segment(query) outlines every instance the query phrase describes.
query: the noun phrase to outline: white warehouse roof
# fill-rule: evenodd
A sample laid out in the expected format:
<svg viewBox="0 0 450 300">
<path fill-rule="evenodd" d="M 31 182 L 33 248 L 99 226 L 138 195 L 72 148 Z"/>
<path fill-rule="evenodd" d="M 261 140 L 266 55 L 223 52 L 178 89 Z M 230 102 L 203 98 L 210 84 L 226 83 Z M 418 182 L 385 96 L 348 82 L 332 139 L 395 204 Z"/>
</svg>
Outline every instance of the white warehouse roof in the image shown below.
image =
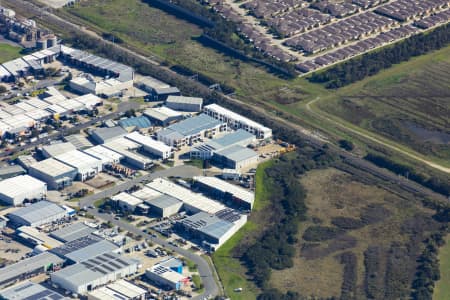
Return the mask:
<svg viewBox="0 0 450 300">
<path fill-rule="evenodd" d="M 71 151 L 76 150 L 76 147 L 72 144 L 68 142 L 63 142 L 65 143 L 57 143 L 49 145 L 43 147 L 44 154 L 48 157 L 54 157 Z"/>
<path fill-rule="evenodd" d="M 145 147 L 151 148 L 157 151 L 164 152 L 171 152 L 172 148 L 169 146 L 160 141 L 157 141 L 151 138 L 152 137 L 145 136 L 135 131 L 125 136 L 126 138 L 131 140 Z"/>
<path fill-rule="evenodd" d="M 104 147 L 102 145 L 98 145 L 84 150 L 84 152 L 101 160 L 102 160 L 102 163 L 106 164 L 121 160 L 124 156 L 120 154 L 119 153 Z"/>
<path fill-rule="evenodd" d="M 122 192 L 118 194 L 112 197 L 111 196 L 111 200 L 116 201 L 118 201 L 126 203 L 131 206 L 136 206 L 143 203 L 143 202 L 141 199 L 129 194 L 125 192 Z"/>
<path fill-rule="evenodd" d="M 30 167 L 50 176 L 55 177 L 65 174 L 69 172 L 74 171 L 74 168 L 57 160 L 53 158 L 49 158 L 33 164 Z"/>
<path fill-rule="evenodd" d="M 188 189 L 174 183 L 166 179 L 162 178 L 158 178 L 147 184 L 147 186 L 151 188 L 164 194 L 169 195 L 180 200 L 187 205 L 195 208 L 201 211 L 207 212 L 211 214 L 214 214 L 222 210 L 226 209 L 226 206 L 218 202 L 204 196 L 200 194 L 192 192 Z"/>
<path fill-rule="evenodd" d="M 24 191 L 31 191 L 39 189 L 46 187 L 46 183 L 28 175 L 21 175 L 0 181 L 0 193 L 9 197 L 13 198 L 24 193 Z"/>
<path fill-rule="evenodd" d="M 47 201 L 39 201 L 28 206 L 17 210 L 8 215 L 13 216 L 31 224 L 39 223 L 41 220 L 60 215 L 66 213 L 66 210 L 62 207 L 54 203 Z"/>
<path fill-rule="evenodd" d="M 81 173 L 92 168 L 100 167 L 99 171 L 101 171 L 101 160 L 100 160 L 89 155 L 78 150 L 72 150 L 74 151 L 67 152 L 59 155 L 54 158 L 58 160 L 73 167 L 77 168 L 79 173 Z"/>
<path fill-rule="evenodd" d="M 213 188 L 219 190 L 224 193 L 230 193 L 235 197 L 250 204 L 251 207 L 255 197 L 254 193 L 225 181 L 220 179 L 216 177 L 202 176 L 195 176 L 193 179 L 197 181 Z"/>
</svg>

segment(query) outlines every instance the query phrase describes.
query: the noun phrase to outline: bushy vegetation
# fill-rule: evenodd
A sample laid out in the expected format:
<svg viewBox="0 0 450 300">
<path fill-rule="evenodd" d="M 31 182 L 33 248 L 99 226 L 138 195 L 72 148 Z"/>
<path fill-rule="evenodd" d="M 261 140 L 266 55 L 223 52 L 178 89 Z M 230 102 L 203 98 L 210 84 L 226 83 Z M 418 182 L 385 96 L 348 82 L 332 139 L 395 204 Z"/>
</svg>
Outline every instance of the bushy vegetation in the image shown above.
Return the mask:
<svg viewBox="0 0 450 300">
<path fill-rule="evenodd" d="M 277 192 L 272 193 L 271 198 L 271 210 L 276 212 L 277 221 L 264 232 L 257 243 L 250 246 L 244 254 L 242 259 L 248 268 L 258 286 L 266 290 L 265 293 L 258 299 L 291 299 L 288 294 L 281 296 L 274 291 L 269 290 L 267 283 L 270 278 L 271 269 L 279 270 L 292 267 L 293 263 L 292 258 L 295 254 L 295 250 L 294 246 L 297 241 L 296 237 L 299 227 L 299 223 L 306 219 L 307 208 L 304 201 L 306 196 L 306 192 L 300 183 L 298 178 L 307 171 L 316 168 L 322 167 L 328 164 L 331 158 L 326 149 L 315 150 L 311 149 L 303 149 L 293 155 L 282 156 L 279 160 L 265 170 L 267 176 L 273 180 L 273 184 Z M 275 298 L 274 293 L 278 295 Z"/>
<path fill-rule="evenodd" d="M 382 70 L 390 67 L 394 64 L 409 60 L 410 58 L 428 53 L 428 52 L 442 48 L 449 44 L 450 40 L 450 25 L 446 24 L 428 33 L 416 35 L 390 46 L 377 51 L 371 52 L 332 67 L 322 72 L 315 73 L 310 77 L 310 81 L 318 83 L 324 83 L 327 88 L 338 88 L 363 79 L 363 78 L 376 74 Z"/>
<path fill-rule="evenodd" d="M 438 193 L 440 193 L 446 196 L 450 196 L 450 182 L 444 178 L 442 179 L 436 176 L 430 177 L 425 177 L 424 175 L 417 173 L 413 168 L 395 162 L 385 157 L 369 153 L 364 158 L 369 161 L 380 167 L 385 168 L 395 173 L 403 176 L 407 176 L 409 179 L 414 181 Z"/>
<path fill-rule="evenodd" d="M 312 226 L 308 228 L 307 228 L 302 237 L 305 241 L 314 242 L 318 242 L 333 239 L 337 237 L 339 235 L 344 233 L 344 230 L 340 229 L 340 228 L 321 226 Z"/>
<path fill-rule="evenodd" d="M 412 287 L 413 287 L 412 298 L 419 300 L 432 300 L 433 298 L 434 283 L 440 279 L 440 275 L 438 255 L 438 248 L 443 246 L 445 243 L 444 238 L 445 231 L 443 230 L 432 235 L 424 241 L 425 247 L 419 259 L 419 264 Z"/>
</svg>

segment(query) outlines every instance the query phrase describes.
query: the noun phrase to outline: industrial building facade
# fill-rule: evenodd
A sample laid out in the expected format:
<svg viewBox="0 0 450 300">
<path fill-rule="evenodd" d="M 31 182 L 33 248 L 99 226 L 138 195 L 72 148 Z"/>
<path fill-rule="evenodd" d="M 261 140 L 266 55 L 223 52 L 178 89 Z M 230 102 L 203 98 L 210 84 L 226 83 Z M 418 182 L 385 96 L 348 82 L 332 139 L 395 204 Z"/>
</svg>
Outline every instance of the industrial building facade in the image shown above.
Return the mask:
<svg viewBox="0 0 450 300">
<path fill-rule="evenodd" d="M 77 173 L 76 169 L 59 161 L 52 158 L 47 159 L 33 164 L 29 167 L 29 174 L 34 177 L 47 183 L 49 189 L 53 189 L 55 190 L 62 189 L 68 186 L 72 185 L 73 180 L 75 180 Z"/>
<path fill-rule="evenodd" d="M 47 191 L 47 185 L 46 183 L 28 175 L 23 175 L 14 177 L 0 181 L 0 201 L 14 206 L 21 205 L 24 201 L 26 199 L 30 200 L 35 199 L 39 200 L 45 198 Z"/>
<path fill-rule="evenodd" d="M 64 289 L 73 293 L 84 294 L 89 291 L 91 291 L 97 287 L 104 285 L 122 278 L 128 277 L 138 271 L 139 261 L 123 257 L 114 253 L 104 253 L 82 262 L 67 267 L 50 275 L 52 282 L 58 285 Z"/>
<path fill-rule="evenodd" d="M 272 137 L 272 130 L 254 121 L 216 104 L 211 104 L 204 107 L 204 113 L 216 119 L 227 123 L 230 128 L 237 129 L 241 128 L 255 135 L 259 139 L 266 139 Z"/>
</svg>

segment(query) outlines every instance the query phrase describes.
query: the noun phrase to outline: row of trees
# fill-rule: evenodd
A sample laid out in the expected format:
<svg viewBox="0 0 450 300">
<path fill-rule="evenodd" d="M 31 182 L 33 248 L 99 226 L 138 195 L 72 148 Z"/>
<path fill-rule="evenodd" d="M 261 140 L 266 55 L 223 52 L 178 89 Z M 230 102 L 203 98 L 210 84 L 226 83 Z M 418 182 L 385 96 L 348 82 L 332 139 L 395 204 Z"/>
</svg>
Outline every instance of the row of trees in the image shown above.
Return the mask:
<svg viewBox="0 0 450 300">
<path fill-rule="evenodd" d="M 371 52 L 332 67 L 322 72 L 314 73 L 309 79 L 311 82 L 324 83 L 327 88 L 338 88 L 363 79 L 368 76 L 372 76 L 384 69 L 390 68 L 393 64 L 397 64 L 404 61 L 408 61 L 410 58 L 428 53 L 428 52 L 442 48 L 449 44 L 450 40 L 450 24 L 446 24 L 428 33 L 424 33 L 414 36 L 390 46 L 381 49 L 377 51 Z"/>
<path fill-rule="evenodd" d="M 438 248 L 443 246 L 445 244 L 443 232 L 439 232 L 432 235 L 425 240 L 425 248 L 419 258 L 419 265 L 412 285 L 413 291 L 411 295 L 413 299 L 422 300 L 432 300 L 433 298 L 434 283 L 440 279 L 440 275 L 438 253 Z"/>
<path fill-rule="evenodd" d="M 418 173 L 413 168 L 395 162 L 385 157 L 369 153 L 363 158 L 380 167 L 385 168 L 395 173 L 406 177 L 438 193 L 442 194 L 446 196 L 450 196 L 450 183 L 447 178 L 440 178 L 436 176 L 428 177 Z"/>
</svg>

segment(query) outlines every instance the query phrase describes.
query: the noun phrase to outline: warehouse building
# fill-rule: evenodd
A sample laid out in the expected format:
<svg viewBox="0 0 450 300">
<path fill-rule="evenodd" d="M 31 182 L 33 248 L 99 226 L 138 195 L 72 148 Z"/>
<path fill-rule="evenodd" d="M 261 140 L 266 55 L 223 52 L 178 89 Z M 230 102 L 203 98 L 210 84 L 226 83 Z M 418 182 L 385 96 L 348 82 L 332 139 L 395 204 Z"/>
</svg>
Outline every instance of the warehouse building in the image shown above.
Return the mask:
<svg viewBox="0 0 450 300">
<path fill-rule="evenodd" d="M 107 143 L 113 140 L 126 135 L 127 131 L 123 129 L 123 128 L 119 126 L 114 126 L 116 127 L 103 128 L 99 128 L 94 130 L 90 132 L 90 136 L 94 142 L 98 144 L 102 144 Z"/>
<path fill-rule="evenodd" d="M 176 87 L 171 87 L 173 86 L 166 88 L 155 88 L 151 93 L 151 99 L 155 101 L 164 101 L 170 96 L 180 96 L 181 94 L 180 90 Z"/>
<path fill-rule="evenodd" d="M 84 181 L 89 179 L 95 176 L 102 171 L 102 162 L 101 160 L 87 154 L 78 150 L 74 150 L 55 156 L 55 159 L 76 169 L 77 171 L 77 177 L 80 181 Z"/>
<path fill-rule="evenodd" d="M 215 251 L 237 232 L 247 222 L 247 215 L 242 215 L 232 210 L 226 209 L 215 214 L 215 215 L 204 212 L 200 212 L 181 220 L 176 223 L 176 227 L 180 232 L 200 242 L 202 246 L 211 251 Z"/>
<path fill-rule="evenodd" d="M 30 117 L 24 114 L 13 114 L 12 116 L 6 119 L 3 119 L 2 122 L 6 124 L 9 128 L 7 132 L 11 134 L 12 135 L 21 135 L 25 134 L 32 128 L 36 125 L 36 121 Z"/>
<path fill-rule="evenodd" d="M 137 143 L 142 146 L 142 149 L 146 152 L 163 159 L 167 159 L 171 157 L 172 153 L 172 147 L 168 146 L 162 142 L 154 140 L 150 137 L 142 135 L 138 132 L 134 132 L 125 136 L 125 138 Z"/>
<path fill-rule="evenodd" d="M 116 252 L 120 249 L 116 245 L 111 242 L 99 237 L 92 235 L 88 235 L 71 241 L 64 244 L 59 247 L 54 248 L 49 251 L 58 256 L 73 263 L 79 263 L 87 260 L 95 256 L 112 252 Z"/>
<path fill-rule="evenodd" d="M 205 137 L 210 138 L 219 132 L 227 131 L 227 124 L 217 120 L 204 114 L 199 115 L 183 120 L 157 132 L 157 139 L 173 147 L 181 147 L 187 145 L 191 145 Z"/>
<path fill-rule="evenodd" d="M 184 273 L 183 272 L 183 262 L 180 260 L 172 256 L 157 263 L 160 265 L 168 268 L 180 274 Z"/>
<path fill-rule="evenodd" d="M 76 100 L 78 102 L 82 103 L 84 106 L 86 111 L 92 111 L 95 107 L 100 106 L 103 104 L 103 100 L 97 96 L 93 94 L 88 93 L 88 94 L 83 95 L 75 98 L 72 100 Z"/>
<path fill-rule="evenodd" d="M 57 143 L 49 145 L 43 146 L 41 151 L 43 156 L 46 158 L 54 157 L 71 151 L 76 150 L 76 147 L 72 144 L 68 142 L 63 142 L 65 143 Z"/>
<path fill-rule="evenodd" d="M 234 169 L 239 170 L 250 167 L 256 166 L 258 162 L 259 157 L 258 153 L 248 148 L 239 145 L 235 145 L 218 151 L 214 153 L 213 158 L 212 158 L 214 162 L 220 165 L 224 168 Z"/>
<path fill-rule="evenodd" d="M 122 192 L 110 198 L 111 200 L 112 201 L 116 203 L 117 207 L 125 211 L 134 212 L 139 205 L 143 204 L 143 200 L 127 193 L 126 192 Z"/>
<path fill-rule="evenodd" d="M 194 213 L 204 211 L 209 213 L 214 214 L 226 208 L 224 205 L 218 202 L 197 193 L 195 193 L 188 189 L 163 178 L 157 178 L 150 182 L 146 186 L 159 192 L 163 194 L 168 195 L 179 200 L 183 202 L 183 207 L 187 212 Z"/>
<path fill-rule="evenodd" d="M 20 155 L 15 161 L 18 165 L 22 166 L 24 169 L 28 170 L 31 165 L 37 162 L 37 160 L 31 155 Z"/>
<path fill-rule="evenodd" d="M 141 77 L 135 81 L 135 86 L 142 90 L 148 92 L 146 93 L 151 93 L 156 89 L 161 89 L 170 88 L 170 85 L 150 76 L 143 76 Z"/>
<path fill-rule="evenodd" d="M 171 196 L 163 194 L 155 198 L 145 200 L 145 202 L 150 208 L 150 213 L 160 218 L 168 217 L 178 213 L 181 209 L 183 205 L 183 202 Z"/>
<path fill-rule="evenodd" d="M 203 100 L 204 99 L 196 97 L 178 96 L 169 96 L 166 101 L 166 106 L 172 109 L 181 111 L 192 112 L 199 112 L 202 110 Z"/>
<path fill-rule="evenodd" d="M 244 147 L 250 144 L 255 141 L 256 137 L 252 134 L 242 129 L 237 129 L 239 130 L 227 134 L 219 138 L 216 138 L 198 146 L 193 147 L 190 152 L 191 159 L 211 159 L 214 153 L 216 152 L 232 146 L 239 145 Z"/>
<path fill-rule="evenodd" d="M 85 149 L 93 146 L 93 145 L 84 135 L 80 134 L 71 134 L 73 135 L 65 136 L 64 139 L 66 142 L 70 142 L 72 144 L 79 150 Z"/>
<path fill-rule="evenodd" d="M 124 157 L 123 161 L 132 166 L 140 169 L 145 170 L 149 168 L 153 165 L 153 161 L 147 157 L 135 152 L 140 146 L 140 145 L 130 140 L 123 137 L 120 137 L 104 144 L 103 146 L 122 155 Z"/>
<path fill-rule="evenodd" d="M 89 226 L 82 222 L 77 222 L 79 223 L 74 223 L 59 229 L 50 233 L 50 236 L 64 243 L 73 241 L 78 239 L 84 237 L 88 236 L 93 233 L 96 229 L 90 226 Z"/>
<path fill-rule="evenodd" d="M 62 245 L 63 243 L 51 237 L 44 232 L 39 230 L 34 227 L 28 226 L 21 226 L 16 229 L 16 237 L 24 244 L 34 247 L 33 253 L 37 251 L 39 253 L 47 251 L 50 249 L 58 247 Z"/>
<path fill-rule="evenodd" d="M 67 210 L 60 206 L 54 203 L 47 201 L 40 201 L 23 208 L 18 209 L 8 214 L 11 223 L 15 224 L 17 226 L 27 226 L 36 227 L 45 224 L 60 220 L 68 216 Z"/>
<path fill-rule="evenodd" d="M 26 172 L 24 168 L 23 168 L 19 165 L 6 165 L 8 166 L 0 167 L 0 180 L 2 180 L 18 176 L 26 174 Z"/>
<path fill-rule="evenodd" d="M 104 253 L 77 264 L 69 266 L 50 275 L 52 282 L 64 289 L 79 294 L 84 294 L 98 287 L 131 275 L 137 272 L 140 265 L 139 261 L 127 258 L 114 253 Z"/>
<path fill-rule="evenodd" d="M 211 104 L 204 107 L 204 113 L 216 119 L 227 123 L 230 128 L 237 129 L 241 128 L 255 135 L 259 139 L 266 139 L 272 137 L 272 130 L 254 121 L 227 109 L 216 104 Z"/>
<path fill-rule="evenodd" d="M 42 161 L 38 162 L 34 164 L 29 167 L 29 175 L 34 177 L 45 182 L 49 189 L 57 190 L 62 189 L 68 186 L 72 185 L 73 180 L 75 180 L 77 173 L 76 169 L 57 160 L 53 158 L 49 158 Z"/>
<path fill-rule="evenodd" d="M 151 127 L 152 125 L 150 121 L 147 117 L 143 116 L 138 116 L 136 117 L 132 117 L 119 120 L 118 123 L 119 125 L 128 131 L 136 129 L 140 130 L 141 129 L 145 129 Z"/>
<path fill-rule="evenodd" d="M 30 200 L 35 199 L 39 200 L 45 198 L 47 191 L 47 184 L 39 180 L 28 175 L 23 175 L 11 178 L 0 181 L 0 201 L 1 201 L 7 204 L 16 206 L 21 205 L 24 201 L 26 199 Z"/>
<path fill-rule="evenodd" d="M 158 264 L 146 270 L 145 275 L 149 280 L 153 282 L 160 287 L 169 290 L 180 290 L 183 283 L 186 279 L 186 277 L 168 268 Z"/>
<path fill-rule="evenodd" d="M 88 299 L 91 300 L 144 300 L 147 292 L 146 290 L 125 280 L 121 279 L 105 286 L 97 289 L 88 293 Z"/>
<path fill-rule="evenodd" d="M 44 252 L 35 256 L 30 257 L 7 266 L 0 269 L 0 288 L 13 284 L 15 282 L 24 280 L 46 272 L 54 270 L 61 266 L 64 262 L 64 260 L 57 256 L 53 254 L 48 252 Z"/>
<path fill-rule="evenodd" d="M 0 298 L 4 299 L 17 300 L 21 299 L 30 300 L 34 299 L 45 300 L 67 300 L 71 298 L 65 297 L 55 291 L 51 290 L 40 284 L 34 283 L 30 281 L 27 281 L 22 283 L 6 289 L 0 291 Z"/>
<path fill-rule="evenodd" d="M 163 106 L 162 107 L 150 108 L 149 108 L 144 111 L 144 115 L 150 119 L 151 121 L 157 125 L 162 126 L 167 126 L 172 123 L 176 122 L 183 119 L 183 115 L 180 113 L 167 107 Z"/>
<path fill-rule="evenodd" d="M 82 152 L 84 152 L 96 158 L 101 160 L 103 166 L 115 164 L 118 164 L 124 157 L 123 155 L 116 152 L 105 147 L 101 145 L 98 145 L 87 149 Z"/>
<path fill-rule="evenodd" d="M 255 194 L 250 191 L 229 183 L 216 177 L 197 176 L 193 178 L 195 182 L 195 187 L 199 188 L 202 192 L 215 199 L 225 202 L 230 202 L 237 206 L 241 207 L 248 210 L 251 210 L 253 205 Z"/>
</svg>

